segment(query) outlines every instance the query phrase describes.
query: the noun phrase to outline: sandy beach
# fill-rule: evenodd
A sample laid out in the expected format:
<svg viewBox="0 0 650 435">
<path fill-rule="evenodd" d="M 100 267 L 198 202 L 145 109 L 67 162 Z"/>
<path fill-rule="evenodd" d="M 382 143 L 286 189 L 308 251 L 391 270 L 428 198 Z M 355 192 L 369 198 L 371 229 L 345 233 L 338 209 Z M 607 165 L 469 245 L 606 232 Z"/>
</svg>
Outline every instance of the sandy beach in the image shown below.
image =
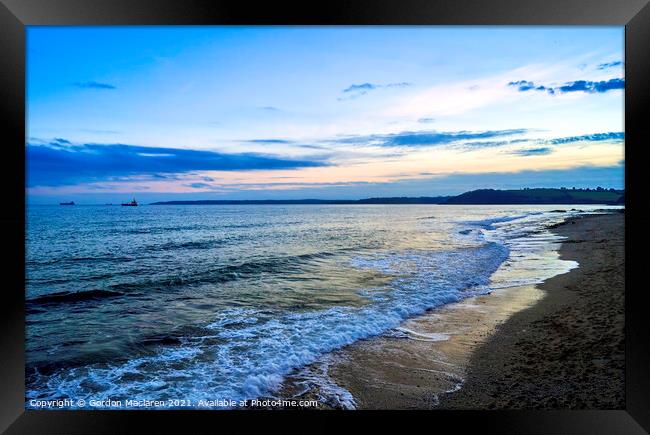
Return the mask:
<svg viewBox="0 0 650 435">
<path fill-rule="evenodd" d="M 330 355 L 325 368 L 332 382 L 352 394 L 355 409 L 476 409 L 557 408 L 622 409 L 624 401 L 624 214 L 592 215 L 569 219 L 551 230 L 566 238 L 559 251 L 561 259 L 578 261 L 579 267 L 535 285 L 507 288 L 432 310 L 403 324 L 398 335 L 386 335 L 358 342 Z M 296 391 L 296 384 L 305 378 L 304 372 L 287 379 L 287 392 Z M 326 407 L 341 407 L 330 402 Z M 312 372 L 324 369 L 312 367 Z"/>
<path fill-rule="evenodd" d="M 540 286 L 546 296 L 532 307 L 516 314 L 498 328 L 496 333 L 474 353 L 467 371 L 467 381 L 457 393 L 444 396 L 439 406 L 452 409 L 518 408 L 623 409 L 625 401 L 624 296 L 624 213 L 571 219 L 553 230 L 567 238 L 560 250 L 561 258 L 579 261 L 580 267 L 568 273 L 551 278 Z"/>
</svg>

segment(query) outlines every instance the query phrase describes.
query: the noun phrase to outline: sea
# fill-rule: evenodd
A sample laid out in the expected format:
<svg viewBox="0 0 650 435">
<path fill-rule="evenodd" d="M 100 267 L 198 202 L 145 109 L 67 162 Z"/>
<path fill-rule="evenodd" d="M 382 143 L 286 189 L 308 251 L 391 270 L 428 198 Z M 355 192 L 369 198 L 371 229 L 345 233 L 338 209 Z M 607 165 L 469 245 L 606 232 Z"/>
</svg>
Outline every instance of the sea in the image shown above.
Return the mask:
<svg viewBox="0 0 650 435">
<path fill-rule="evenodd" d="M 502 288 L 537 283 L 578 266 L 575 262 L 558 259 L 557 247 L 562 238 L 550 232 L 549 227 L 569 217 L 616 207 L 581 205 L 506 206 L 452 205 L 143 205 L 136 207 L 100 205 L 29 205 L 26 210 L 26 408 L 39 408 L 45 400 L 64 401 L 67 408 L 110 408 L 112 403 L 155 403 L 151 408 L 222 408 L 224 404 L 263 398 L 277 398 L 285 377 L 341 348 L 367 338 L 398 331 L 401 323 L 430 309 Z M 331 387 L 330 403 L 346 399 L 345 391 Z"/>
</svg>

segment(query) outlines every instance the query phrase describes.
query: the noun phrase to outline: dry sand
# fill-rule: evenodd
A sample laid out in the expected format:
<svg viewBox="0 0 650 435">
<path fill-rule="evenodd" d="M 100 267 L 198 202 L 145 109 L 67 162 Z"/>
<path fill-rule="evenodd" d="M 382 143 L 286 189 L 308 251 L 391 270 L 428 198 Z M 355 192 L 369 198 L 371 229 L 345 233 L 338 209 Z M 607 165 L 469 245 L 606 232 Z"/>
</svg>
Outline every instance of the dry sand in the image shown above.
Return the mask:
<svg viewBox="0 0 650 435">
<path fill-rule="evenodd" d="M 334 383 L 348 390 L 353 395 L 356 409 L 467 409 L 562 408 L 623 409 L 624 403 L 624 214 L 617 213 L 572 218 L 552 231 L 568 238 L 560 246 L 561 259 L 578 261 L 579 267 L 568 273 L 556 276 L 537 286 L 527 286 L 498 290 L 488 295 L 472 298 L 431 311 L 402 325 L 406 338 L 382 336 L 358 342 L 331 355 L 328 372 Z M 295 382 L 301 380 L 298 375 L 287 380 L 285 392 L 295 391 Z"/>
</svg>

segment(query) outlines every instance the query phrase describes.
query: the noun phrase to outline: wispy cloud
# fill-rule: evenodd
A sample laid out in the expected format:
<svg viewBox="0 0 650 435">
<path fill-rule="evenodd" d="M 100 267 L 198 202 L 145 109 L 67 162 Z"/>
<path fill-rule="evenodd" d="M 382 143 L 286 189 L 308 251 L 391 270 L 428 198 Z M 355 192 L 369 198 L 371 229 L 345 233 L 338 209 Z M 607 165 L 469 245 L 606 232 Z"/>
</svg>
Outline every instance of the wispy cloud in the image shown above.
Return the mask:
<svg viewBox="0 0 650 435">
<path fill-rule="evenodd" d="M 179 176 L 175 174 L 159 174 L 155 173 L 150 175 L 151 179 L 158 180 L 178 180 Z"/>
<path fill-rule="evenodd" d="M 301 145 L 296 145 L 297 147 L 306 149 L 321 150 L 330 150 L 330 148 L 318 145 L 304 144 L 299 144 Z"/>
<path fill-rule="evenodd" d="M 234 184 L 229 184 L 217 183 L 213 184 L 203 183 L 189 183 L 184 186 L 204 191 L 223 191 L 221 192 L 232 191 L 237 192 L 251 190 L 283 190 L 308 189 L 337 186 L 341 187 L 346 186 L 362 186 L 372 184 L 365 181 L 343 181 L 339 182 L 267 182 L 261 183 L 251 182 Z M 293 178 L 291 177 L 283 177 L 286 178 Z"/>
<path fill-rule="evenodd" d="M 526 133 L 528 129 L 510 129 L 508 130 L 480 131 L 476 132 L 468 131 L 447 132 L 427 131 L 422 131 L 414 132 L 408 131 L 392 134 L 378 135 L 356 136 L 340 139 L 337 142 L 392 147 L 414 147 L 443 145 L 463 141 L 518 135 Z"/>
<path fill-rule="evenodd" d="M 264 106 L 259 108 L 262 109 L 260 110 L 275 112 L 279 111 L 281 110 L 277 107 L 273 106 Z"/>
<path fill-rule="evenodd" d="M 532 156 L 545 155 L 549 154 L 553 152 L 553 149 L 549 147 L 541 147 L 537 148 L 532 148 L 516 150 L 511 152 L 511 154 L 522 156 Z"/>
<path fill-rule="evenodd" d="M 320 145 L 308 144 L 302 144 L 298 143 L 294 140 L 282 139 L 271 138 L 267 139 L 251 139 L 242 141 L 242 143 L 254 144 L 265 145 L 288 145 L 292 147 L 307 149 L 320 150 L 329 150 L 329 148 Z"/>
<path fill-rule="evenodd" d="M 111 84 L 93 81 L 89 81 L 85 82 L 78 82 L 74 83 L 75 86 L 79 88 L 88 89 L 94 89 L 113 90 L 117 89 L 117 87 Z"/>
<path fill-rule="evenodd" d="M 274 170 L 327 166 L 326 161 L 314 159 L 292 159 L 252 153 L 229 154 L 211 151 L 139 146 L 120 144 L 90 144 L 62 146 L 54 142 L 47 145 L 31 145 L 26 146 L 28 186 L 57 186 L 112 179 L 122 176 L 151 175 L 158 177 L 173 174 L 213 170 L 226 171 Z"/>
<path fill-rule="evenodd" d="M 508 87 L 509 86 L 517 87 L 520 92 L 523 92 L 531 90 L 540 90 L 542 91 L 548 89 L 545 87 L 540 85 L 540 86 L 535 85 L 535 83 L 531 81 L 521 80 L 517 81 L 513 81 L 508 83 Z"/>
<path fill-rule="evenodd" d="M 384 88 L 401 88 L 410 86 L 413 84 L 406 82 L 396 82 L 398 83 L 379 84 L 367 83 L 357 84 L 353 84 L 341 91 L 345 94 L 349 94 L 345 97 L 338 98 L 341 100 L 357 98 L 366 94 L 371 91 Z"/>
<path fill-rule="evenodd" d="M 392 119 L 409 118 L 413 119 L 428 118 L 438 118 L 443 122 L 449 116 L 454 116 L 480 109 L 487 106 L 511 103 L 515 104 L 521 97 L 511 91 L 508 87 L 503 85 L 515 77 L 526 77 L 537 78 L 540 73 L 540 68 L 527 67 L 474 79 L 457 81 L 453 79 L 443 83 L 438 83 L 432 86 L 409 90 L 402 93 L 381 110 L 381 115 Z"/>
<path fill-rule="evenodd" d="M 293 143 L 293 141 L 281 139 L 253 139 L 251 140 L 246 140 L 245 142 L 249 143 L 266 144 L 289 144 Z"/>
<path fill-rule="evenodd" d="M 371 90 L 377 89 L 380 85 L 373 84 L 369 83 L 365 83 L 361 84 L 353 84 L 351 85 L 347 88 L 342 91 L 343 93 L 358 92 L 362 92 L 364 93 Z"/>
<path fill-rule="evenodd" d="M 481 188 L 501 189 L 531 187 L 592 187 L 596 185 L 623 187 L 621 183 L 623 167 L 621 165 L 597 166 L 584 165 L 567 169 L 526 170 L 513 172 L 457 173 L 445 173 L 423 172 L 419 174 L 424 178 L 414 179 L 400 179 L 391 181 L 373 182 L 364 181 L 292 183 L 284 182 L 262 183 L 250 183 L 233 185 L 221 184 L 193 187 L 198 191 L 223 192 L 232 192 L 236 194 L 232 199 L 245 199 L 250 192 L 261 190 L 265 192 L 265 198 L 290 199 L 300 199 L 316 197 L 323 197 L 333 199 L 356 199 L 372 197 L 403 196 L 431 196 L 457 194 L 470 190 Z M 260 197 L 249 197 L 254 200 Z"/>
<path fill-rule="evenodd" d="M 468 151 L 480 148 L 492 148 L 520 144 L 526 144 L 532 146 L 537 145 L 542 147 L 530 148 L 526 148 L 513 151 L 511 154 L 526 156 L 533 155 L 550 154 L 554 149 L 542 145 L 557 145 L 580 142 L 620 141 L 624 139 L 624 132 L 605 132 L 603 133 L 598 133 L 575 136 L 548 139 L 534 138 L 521 138 L 506 140 L 476 141 L 464 142 L 460 144 L 464 149 Z"/>
<path fill-rule="evenodd" d="M 534 82 L 525 80 L 513 81 L 508 83 L 509 86 L 516 87 L 520 92 L 535 91 L 544 91 L 552 95 L 559 93 L 577 92 L 594 93 L 602 93 L 618 89 L 624 89 L 625 85 L 624 79 L 620 78 L 615 78 L 605 81 L 594 81 L 580 80 L 568 82 L 561 86 L 550 87 L 548 86 L 535 84 Z"/>
<path fill-rule="evenodd" d="M 421 118 L 417 121 L 418 123 L 429 124 L 435 122 L 435 119 L 433 118 Z"/>
<path fill-rule="evenodd" d="M 534 139 L 526 138 L 524 139 L 496 140 L 482 141 L 475 141 L 465 142 L 459 143 L 457 147 L 464 151 L 473 151 L 478 149 L 489 148 L 493 148 L 517 144 L 524 143 L 533 143 L 536 141 Z"/>
<path fill-rule="evenodd" d="M 597 69 L 602 70 L 618 66 L 622 65 L 624 63 L 621 61 L 615 61 L 613 62 L 598 64 Z"/>
<path fill-rule="evenodd" d="M 196 189 L 203 189 L 212 187 L 212 185 L 207 183 L 198 182 L 196 183 L 192 183 L 185 185 L 188 187 L 190 187 Z"/>
<path fill-rule="evenodd" d="M 419 147 L 421 148 L 441 146 L 451 147 L 462 152 L 474 151 L 479 149 L 511 146 L 519 144 L 535 147 L 513 151 L 512 154 L 521 155 L 533 155 L 548 154 L 554 150 L 546 145 L 555 145 L 582 142 L 622 141 L 624 137 L 624 132 L 608 132 L 588 134 L 576 136 L 549 138 L 521 137 L 521 135 L 528 135 L 536 130 L 520 128 L 515 129 L 480 131 L 449 131 L 445 132 L 431 131 L 407 131 L 391 134 L 381 134 L 363 135 L 327 140 L 323 142 L 350 144 L 362 146 L 403 148 L 407 149 Z"/>
<path fill-rule="evenodd" d="M 555 144 L 562 144 L 583 141 L 603 141 L 614 140 L 618 141 L 624 139 L 624 132 L 609 132 L 605 133 L 598 133 L 586 135 L 566 137 L 562 138 L 557 138 L 549 140 L 548 143 Z"/>
<path fill-rule="evenodd" d="M 87 133 L 104 134 L 108 134 L 113 135 L 120 134 L 123 132 L 116 130 L 110 130 L 92 129 L 88 129 L 84 128 L 79 130 Z"/>
</svg>

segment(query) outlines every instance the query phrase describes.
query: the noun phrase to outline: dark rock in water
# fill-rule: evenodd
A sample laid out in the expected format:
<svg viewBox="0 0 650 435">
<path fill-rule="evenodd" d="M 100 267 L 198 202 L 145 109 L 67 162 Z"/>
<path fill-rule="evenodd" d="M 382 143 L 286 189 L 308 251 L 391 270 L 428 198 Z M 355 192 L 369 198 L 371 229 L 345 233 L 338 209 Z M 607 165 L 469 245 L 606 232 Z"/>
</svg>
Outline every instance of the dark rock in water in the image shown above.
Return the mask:
<svg viewBox="0 0 650 435">
<path fill-rule="evenodd" d="M 566 210 L 559 209 L 557 210 L 553 210 L 550 212 L 555 213 L 566 213 Z"/>
<path fill-rule="evenodd" d="M 460 234 L 466 235 L 471 233 L 473 231 L 470 229 L 465 229 L 467 230 L 463 230 L 459 231 L 459 235 Z"/>
</svg>

